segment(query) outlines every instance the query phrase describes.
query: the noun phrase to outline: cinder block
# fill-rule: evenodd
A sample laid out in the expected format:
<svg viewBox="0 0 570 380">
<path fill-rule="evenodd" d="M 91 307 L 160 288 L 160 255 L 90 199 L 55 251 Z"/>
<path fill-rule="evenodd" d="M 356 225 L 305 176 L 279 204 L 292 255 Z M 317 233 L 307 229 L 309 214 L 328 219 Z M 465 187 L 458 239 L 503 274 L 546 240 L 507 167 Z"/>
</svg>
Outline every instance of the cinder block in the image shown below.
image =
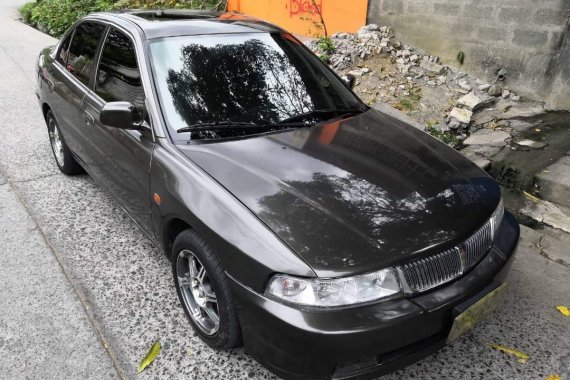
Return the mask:
<svg viewBox="0 0 570 380">
<path fill-rule="evenodd" d="M 527 24 L 532 21 L 532 17 L 534 10 L 530 8 L 512 7 L 501 7 L 499 14 L 499 20 L 507 22 L 517 22 L 523 24 Z"/>
<path fill-rule="evenodd" d="M 481 26 L 478 31 L 478 36 L 482 41 L 484 43 L 495 41 L 505 41 L 509 33 L 506 29 L 502 28 L 494 27 L 489 27 Z"/>
<path fill-rule="evenodd" d="M 563 42 L 563 39 L 564 35 L 560 32 L 550 32 L 548 47 L 551 50 L 559 50 Z"/>
<path fill-rule="evenodd" d="M 463 15 L 464 17 L 475 18 L 491 18 L 493 15 L 493 7 L 480 7 L 473 5 L 466 5 L 465 10 L 464 8 Z"/>
<path fill-rule="evenodd" d="M 517 45 L 523 46 L 530 47 L 542 48 L 547 42 L 548 38 L 548 33 L 544 31 L 523 30 L 515 30 L 515 33 L 512 42 Z"/>
<path fill-rule="evenodd" d="M 432 3 L 431 2 L 423 1 L 408 1 L 406 11 L 410 13 L 414 13 L 427 14 L 432 13 L 432 6 L 431 8 Z"/>
<path fill-rule="evenodd" d="M 565 19 L 570 16 L 570 12 L 562 10 L 554 9 L 543 8 L 538 10 L 535 17 L 535 22 L 540 25 L 548 24 L 561 26 L 564 25 Z"/>
<path fill-rule="evenodd" d="M 402 0 L 384 0 L 382 6 L 382 10 L 392 12 L 397 12 L 402 13 L 403 11 L 403 4 Z"/>
<path fill-rule="evenodd" d="M 434 10 L 436 14 L 448 16 L 454 16 L 459 14 L 460 7 L 461 6 L 457 4 L 439 3 L 435 3 L 434 6 Z"/>
</svg>

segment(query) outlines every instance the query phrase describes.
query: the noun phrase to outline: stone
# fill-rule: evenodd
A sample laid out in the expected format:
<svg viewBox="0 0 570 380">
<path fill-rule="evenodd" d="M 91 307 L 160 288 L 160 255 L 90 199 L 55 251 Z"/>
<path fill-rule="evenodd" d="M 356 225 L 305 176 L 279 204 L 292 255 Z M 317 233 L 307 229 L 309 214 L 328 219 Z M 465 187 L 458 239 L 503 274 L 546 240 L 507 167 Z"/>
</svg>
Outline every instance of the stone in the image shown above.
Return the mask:
<svg viewBox="0 0 570 380">
<path fill-rule="evenodd" d="M 494 102 L 494 98 L 490 97 L 480 98 L 472 92 L 470 92 L 457 100 L 457 104 L 462 106 L 472 111 L 478 108 L 489 104 Z"/>
<path fill-rule="evenodd" d="M 471 92 L 463 96 L 457 100 L 457 104 L 462 106 L 467 109 L 472 110 L 473 110 L 482 103 L 482 100 Z"/>
<path fill-rule="evenodd" d="M 455 107 L 451 110 L 451 111 L 449 115 L 450 120 L 454 119 L 464 124 L 469 124 L 471 120 L 472 115 L 472 111 Z"/>
<path fill-rule="evenodd" d="M 465 145 L 485 145 L 499 147 L 504 147 L 506 144 L 506 140 L 512 136 L 504 131 L 488 129 L 482 129 L 469 136 L 464 142 Z"/>
<path fill-rule="evenodd" d="M 491 86 L 490 84 L 482 84 L 478 86 L 478 90 L 479 90 L 483 92 L 487 91 Z"/>
<path fill-rule="evenodd" d="M 355 69 L 348 72 L 348 73 L 355 76 L 361 76 L 359 77 L 363 76 L 364 73 L 363 72 L 361 69 Z"/>
<path fill-rule="evenodd" d="M 362 68 L 363 75 L 364 74 L 368 73 L 372 70 L 366 67 L 364 68 Z"/>
<path fill-rule="evenodd" d="M 540 149 L 546 146 L 547 144 L 543 142 L 536 141 L 528 139 L 527 139 L 516 142 L 517 146 L 518 145 L 526 147 L 529 147 L 533 149 Z"/>
<path fill-rule="evenodd" d="M 448 127 L 451 129 L 456 130 L 460 128 L 461 127 L 461 123 L 457 120 L 453 119 L 448 122 Z"/>
<path fill-rule="evenodd" d="M 431 87 L 435 87 L 437 86 L 437 82 L 432 80 L 429 80 L 427 83 L 427 85 Z"/>
<path fill-rule="evenodd" d="M 419 60 L 419 56 L 415 54 L 414 54 L 410 56 L 410 61 L 415 62 L 417 62 Z"/>
<path fill-rule="evenodd" d="M 471 90 L 471 86 L 465 81 L 459 81 L 458 84 L 461 88 L 467 91 L 469 91 Z"/>
<path fill-rule="evenodd" d="M 507 99 L 510 95 L 510 91 L 509 91 L 505 89 L 504 91 L 503 89 L 501 96 L 503 99 Z"/>
<path fill-rule="evenodd" d="M 495 97 L 503 95 L 502 94 L 502 86 L 498 84 L 493 84 L 488 90 L 488 94 L 491 96 L 495 96 Z"/>
<path fill-rule="evenodd" d="M 510 99 L 517 102 L 520 101 L 520 96 L 516 95 L 512 95 L 511 93 Z"/>
<path fill-rule="evenodd" d="M 440 75 L 444 73 L 445 71 L 445 67 L 436 63 L 425 60 L 421 60 L 420 67 L 427 71 Z"/>
<path fill-rule="evenodd" d="M 369 31 L 381 31 L 381 27 L 379 25 L 375 24 L 369 24 L 362 27 L 361 30 L 363 29 Z"/>
</svg>

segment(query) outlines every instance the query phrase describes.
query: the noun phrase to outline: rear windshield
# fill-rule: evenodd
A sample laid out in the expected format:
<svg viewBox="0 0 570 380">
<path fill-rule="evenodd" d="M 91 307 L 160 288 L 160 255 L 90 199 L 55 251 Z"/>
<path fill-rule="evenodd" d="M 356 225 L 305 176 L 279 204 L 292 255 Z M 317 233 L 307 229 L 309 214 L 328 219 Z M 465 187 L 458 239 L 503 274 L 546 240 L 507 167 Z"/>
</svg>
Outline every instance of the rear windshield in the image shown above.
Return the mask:
<svg viewBox="0 0 570 380">
<path fill-rule="evenodd" d="M 248 34 L 214 35 L 172 37 L 155 40 L 150 43 L 151 57 L 161 106 L 171 134 L 182 128 L 202 123 L 231 122 L 263 124 L 278 123 L 315 110 L 342 110 L 363 107 L 359 99 L 316 57 L 310 53 L 296 40 L 287 34 L 252 33 Z"/>
</svg>

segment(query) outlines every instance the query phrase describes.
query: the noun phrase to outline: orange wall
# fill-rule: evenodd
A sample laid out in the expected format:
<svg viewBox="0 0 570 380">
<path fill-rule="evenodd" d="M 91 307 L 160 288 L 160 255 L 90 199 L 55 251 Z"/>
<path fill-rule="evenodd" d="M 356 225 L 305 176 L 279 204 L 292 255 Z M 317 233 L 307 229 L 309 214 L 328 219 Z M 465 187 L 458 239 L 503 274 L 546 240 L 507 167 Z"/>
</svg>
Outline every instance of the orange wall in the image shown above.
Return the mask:
<svg viewBox="0 0 570 380">
<path fill-rule="evenodd" d="M 314 4 L 321 10 L 329 35 L 338 32 L 355 32 L 366 23 L 367 5 L 369 0 L 314 0 L 270 0 L 228 0 L 228 10 L 242 13 L 274 23 L 291 32 L 307 36 L 314 35 L 317 31 L 311 20 L 319 21 L 318 11 L 314 9 Z"/>
</svg>

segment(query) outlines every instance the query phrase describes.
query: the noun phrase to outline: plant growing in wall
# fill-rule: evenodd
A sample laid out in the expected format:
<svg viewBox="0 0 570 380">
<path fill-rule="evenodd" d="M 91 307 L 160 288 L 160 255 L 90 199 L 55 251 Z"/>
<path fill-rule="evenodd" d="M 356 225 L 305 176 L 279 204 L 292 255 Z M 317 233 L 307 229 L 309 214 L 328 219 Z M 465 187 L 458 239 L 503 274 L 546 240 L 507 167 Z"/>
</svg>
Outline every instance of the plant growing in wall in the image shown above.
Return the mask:
<svg viewBox="0 0 570 380">
<path fill-rule="evenodd" d="M 322 53 L 319 56 L 322 61 L 328 64 L 330 59 L 330 55 L 335 51 L 335 47 L 333 42 L 329 35 L 327 29 L 326 24 L 322 15 L 322 8 L 317 5 L 315 0 L 311 0 L 313 8 L 318 18 L 316 21 L 314 18 L 308 17 L 301 17 L 301 19 L 305 21 L 309 21 L 314 29 L 313 35 L 317 40 L 317 46 Z"/>
<path fill-rule="evenodd" d="M 461 49 L 457 54 L 456 58 L 460 65 L 463 65 L 465 57 L 465 54 Z"/>
</svg>

